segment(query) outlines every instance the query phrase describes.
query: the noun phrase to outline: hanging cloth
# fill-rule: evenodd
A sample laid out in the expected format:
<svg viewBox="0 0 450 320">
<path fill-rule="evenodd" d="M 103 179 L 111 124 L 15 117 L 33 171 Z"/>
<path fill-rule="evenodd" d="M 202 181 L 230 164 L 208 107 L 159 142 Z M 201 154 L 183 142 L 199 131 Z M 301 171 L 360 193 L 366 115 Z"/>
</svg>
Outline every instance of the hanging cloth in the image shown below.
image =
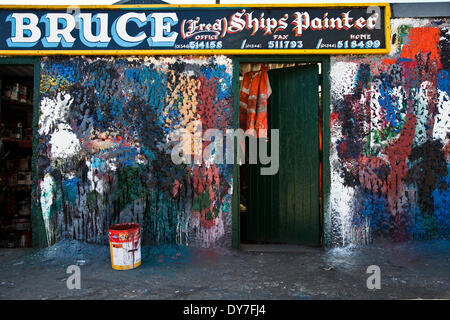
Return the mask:
<svg viewBox="0 0 450 320">
<path fill-rule="evenodd" d="M 267 121 L 267 101 L 272 91 L 270 85 L 267 73 L 267 67 L 261 63 L 261 71 L 251 71 L 244 74 L 243 82 L 240 94 L 240 124 L 241 128 L 251 135 L 267 139 L 268 122 Z"/>
</svg>

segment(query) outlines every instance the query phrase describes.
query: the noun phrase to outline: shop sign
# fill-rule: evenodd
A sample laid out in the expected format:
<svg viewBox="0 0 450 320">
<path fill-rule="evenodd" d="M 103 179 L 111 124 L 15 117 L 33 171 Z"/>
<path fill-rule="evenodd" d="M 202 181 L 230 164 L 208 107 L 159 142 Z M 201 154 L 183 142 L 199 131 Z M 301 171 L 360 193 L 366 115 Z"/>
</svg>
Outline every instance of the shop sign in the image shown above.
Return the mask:
<svg viewBox="0 0 450 320">
<path fill-rule="evenodd" d="M 72 7 L 54 6 L 50 7 L 0 6 L 0 55 L 38 55 L 61 54 L 82 55 L 161 54 L 313 54 L 386 53 L 389 49 L 389 30 L 390 8 L 387 4 L 357 5 L 342 4 L 329 6 L 317 5 L 276 5 L 266 6 L 262 5 L 230 6 L 226 5 L 198 6 L 153 5 L 117 6 L 88 6 Z"/>
</svg>

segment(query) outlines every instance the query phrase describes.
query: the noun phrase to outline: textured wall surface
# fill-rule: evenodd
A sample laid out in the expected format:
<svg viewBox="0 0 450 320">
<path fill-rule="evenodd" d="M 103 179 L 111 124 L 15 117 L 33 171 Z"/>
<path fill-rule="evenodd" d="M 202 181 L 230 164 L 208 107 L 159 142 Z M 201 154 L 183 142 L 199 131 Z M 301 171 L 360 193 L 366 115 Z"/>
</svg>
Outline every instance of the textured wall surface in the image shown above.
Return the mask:
<svg viewBox="0 0 450 320">
<path fill-rule="evenodd" d="M 145 242 L 155 244 L 179 243 L 205 247 L 231 245 L 231 206 L 232 166 L 207 163 L 176 166 L 171 160 L 170 151 L 174 144 L 173 133 L 182 128 L 195 135 L 209 128 L 231 128 L 232 114 L 231 80 L 232 70 L 231 59 L 221 56 L 205 58 L 200 57 L 120 58 L 43 58 L 41 70 L 38 165 L 39 180 L 34 200 L 38 202 L 47 245 L 64 238 L 75 239 L 89 242 L 106 243 L 108 225 L 119 222 L 136 221 L 142 224 Z M 209 143 L 204 140 L 203 149 Z"/>
<path fill-rule="evenodd" d="M 231 60 L 222 56 L 205 58 L 175 57 L 145 58 L 46 58 L 42 59 L 38 162 L 39 182 L 34 196 L 43 217 L 42 226 L 46 243 L 50 244 L 64 237 L 99 243 L 106 242 L 107 227 L 113 223 L 133 220 L 140 222 L 144 229 L 144 241 L 155 244 L 180 243 L 204 247 L 231 245 L 231 208 L 232 170 L 231 165 L 214 165 L 210 160 L 198 165 L 175 165 L 169 157 L 176 129 L 184 128 L 194 136 L 209 128 L 223 129 L 232 127 Z M 331 147 L 330 151 L 331 187 L 329 202 L 325 205 L 324 222 L 325 244 L 330 245 L 345 245 L 351 243 L 367 243 L 377 239 L 392 241 L 419 239 L 449 238 L 450 214 L 450 156 L 449 45 L 450 32 L 448 20 L 392 19 L 392 52 L 385 56 L 337 56 L 331 58 Z"/>
<path fill-rule="evenodd" d="M 365 243 L 381 238 L 390 241 L 421 239 L 449 238 L 450 216 L 450 183 L 449 166 L 450 160 L 449 43 L 450 33 L 449 20 L 404 19 L 393 19 L 391 23 L 392 33 L 392 50 L 388 56 L 351 56 L 333 57 L 331 64 L 331 142 L 330 159 L 332 184 L 330 198 L 325 215 L 326 240 L 329 245 L 345 245 L 349 243 Z"/>
</svg>

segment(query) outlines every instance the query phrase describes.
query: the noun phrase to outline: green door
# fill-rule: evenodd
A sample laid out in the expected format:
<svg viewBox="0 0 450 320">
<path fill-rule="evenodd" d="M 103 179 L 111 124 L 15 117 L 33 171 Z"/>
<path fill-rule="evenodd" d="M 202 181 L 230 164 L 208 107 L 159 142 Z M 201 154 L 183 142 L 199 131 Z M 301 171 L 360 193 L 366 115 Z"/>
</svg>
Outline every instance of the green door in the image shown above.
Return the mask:
<svg viewBox="0 0 450 320">
<path fill-rule="evenodd" d="M 268 176 L 260 176 L 260 165 L 248 165 L 247 177 L 248 181 L 247 197 L 248 201 L 247 222 L 247 237 L 248 241 L 316 245 L 320 244 L 319 217 L 319 97 L 318 93 L 319 77 L 317 64 L 311 64 L 296 67 L 270 70 L 269 75 L 272 92 L 268 102 L 268 115 L 269 129 L 279 129 L 279 170 L 276 175 Z"/>
</svg>

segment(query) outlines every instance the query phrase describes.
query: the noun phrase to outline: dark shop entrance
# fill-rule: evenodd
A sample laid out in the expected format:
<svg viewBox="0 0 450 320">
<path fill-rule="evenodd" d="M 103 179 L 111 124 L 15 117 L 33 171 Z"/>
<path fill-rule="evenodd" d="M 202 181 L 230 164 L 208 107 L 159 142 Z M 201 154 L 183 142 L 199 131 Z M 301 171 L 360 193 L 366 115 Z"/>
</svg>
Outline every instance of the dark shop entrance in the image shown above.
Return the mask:
<svg viewBox="0 0 450 320">
<path fill-rule="evenodd" d="M 323 124 L 324 116 L 328 117 L 328 98 L 323 95 L 325 85 L 322 76 L 328 69 L 327 59 L 313 59 L 300 61 L 261 60 L 267 70 L 271 91 L 267 101 L 267 120 L 269 131 L 268 137 L 270 142 L 270 129 L 279 129 L 279 169 L 275 175 L 261 175 L 262 164 L 250 164 L 246 161 L 239 169 L 239 228 L 240 244 L 289 244 L 318 246 L 322 244 L 323 178 L 323 159 L 324 131 Z M 258 71 L 261 67 L 261 62 L 253 57 L 253 61 L 240 61 L 239 65 L 240 89 L 242 89 L 242 80 L 245 73 L 251 71 Z M 268 148 L 271 154 L 269 141 Z"/>
<path fill-rule="evenodd" d="M 7 248 L 23 248 L 32 247 L 31 213 L 32 175 L 32 158 L 33 114 L 36 93 L 35 62 L 27 63 L 29 59 L 1 59 L 0 64 L 0 90 L 1 94 L 0 107 L 0 128 L 1 132 L 0 157 L 0 247 Z"/>
</svg>

